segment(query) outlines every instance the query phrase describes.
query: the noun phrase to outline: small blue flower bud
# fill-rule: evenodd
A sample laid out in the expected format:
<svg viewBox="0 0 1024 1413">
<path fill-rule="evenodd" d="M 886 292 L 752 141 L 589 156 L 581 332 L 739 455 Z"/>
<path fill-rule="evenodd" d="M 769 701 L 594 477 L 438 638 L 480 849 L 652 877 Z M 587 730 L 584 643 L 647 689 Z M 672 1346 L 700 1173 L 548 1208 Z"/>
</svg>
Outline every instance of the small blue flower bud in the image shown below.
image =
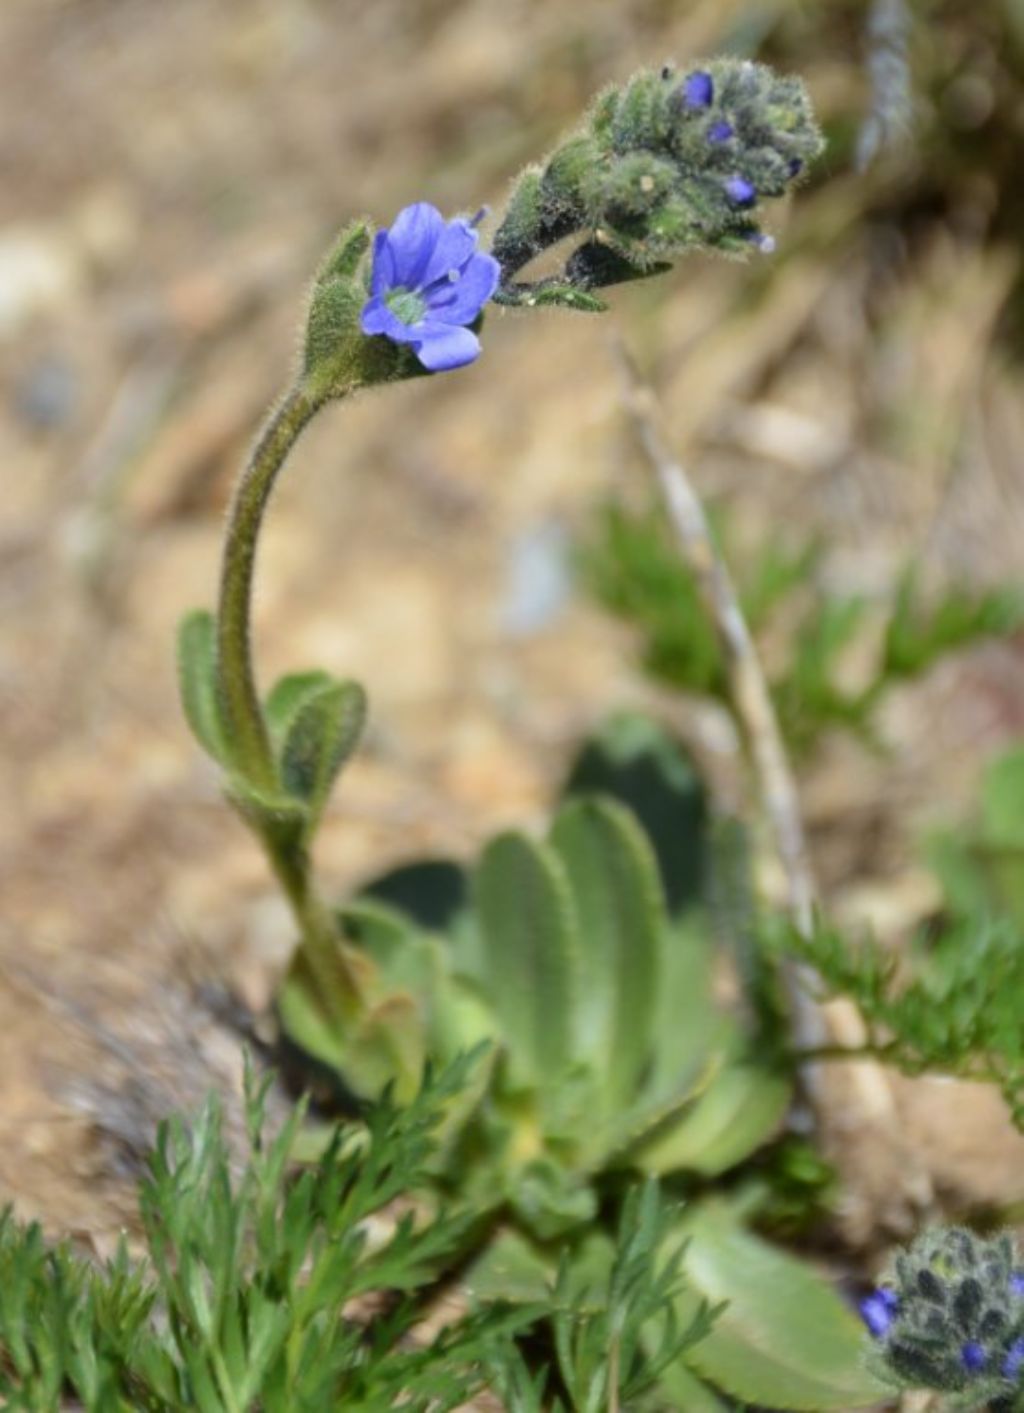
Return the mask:
<svg viewBox="0 0 1024 1413">
<path fill-rule="evenodd" d="M 1024 1297 L 1024 1270 L 1019 1269 L 1012 1271 L 1009 1282 L 1011 1293 L 1020 1297 Z"/>
<path fill-rule="evenodd" d="M 707 141 L 713 145 L 725 143 L 733 137 L 735 131 L 731 123 L 725 120 L 718 120 L 710 125 L 707 132 Z"/>
<path fill-rule="evenodd" d="M 863 1299 L 859 1306 L 860 1313 L 871 1335 L 877 1339 L 882 1338 L 892 1326 L 899 1302 L 895 1292 L 886 1288 L 879 1288 Z"/>
<path fill-rule="evenodd" d="M 733 204 L 739 207 L 749 207 L 755 205 L 757 198 L 757 192 L 755 186 L 747 179 L 737 174 L 725 180 L 724 187 L 725 194 Z"/>
<path fill-rule="evenodd" d="M 985 1365 L 988 1357 L 986 1351 L 982 1345 L 976 1341 L 968 1341 L 961 1347 L 960 1358 L 964 1368 L 971 1373 L 979 1372 Z"/>
<path fill-rule="evenodd" d="M 1024 1337 L 1018 1337 L 1011 1345 L 1006 1354 L 1002 1366 L 1002 1374 L 1006 1379 L 1016 1382 L 1024 1366 Z"/>
<path fill-rule="evenodd" d="M 712 104 L 714 97 L 714 84 L 711 74 L 706 71 L 698 70 L 688 75 L 681 86 L 680 91 L 684 107 L 694 110 L 706 108 Z"/>
<path fill-rule="evenodd" d="M 774 253 L 776 249 L 776 241 L 774 237 L 769 234 L 758 231 L 754 231 L 750 233 L 749 239 L 751 243 L 758 252 L 763 255 L 769 255 Z"/>
<path fill-rule="evenodd" d="M 799 158 L 792 158 L 788 163 L 788 171 L 790 176 L 794 177 L 798 175 L 802 172 L 805 163 Z"/>
</svg>

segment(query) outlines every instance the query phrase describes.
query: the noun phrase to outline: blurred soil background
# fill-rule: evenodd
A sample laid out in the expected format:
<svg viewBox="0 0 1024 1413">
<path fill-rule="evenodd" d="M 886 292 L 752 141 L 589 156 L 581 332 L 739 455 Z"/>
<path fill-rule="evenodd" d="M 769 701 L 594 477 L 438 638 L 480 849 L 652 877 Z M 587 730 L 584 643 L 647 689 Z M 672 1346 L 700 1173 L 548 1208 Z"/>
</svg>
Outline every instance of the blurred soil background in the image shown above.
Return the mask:
<svg viewBox="0 0 1024 1413">
<path fill-rule="evenodd" d="M 780 253 L 745 265 L 694 258 L 669 276 L 615 293 L 612 316 L 489 314 L 483 359 L 458 375 L 407 385 L 323 415 L 304 440 L 271 510 L 258 577 L 258 661 L 263 678 L 314 664 L 368 683 L 373 714 L 367 743 L 342 784 L 321 841 L 319 866 L 338 894 L 392 864 L 429 854 L 469 855 L 499 825 L 540 821 L 579 741 L 611 708 L 652 700 L 629 635 L 572 585 L 570 548 L 608 492 L 642 480 L 607 340 L 617 325 L 658 387 L 679 449 L 702 489 L 727 498 L 743 535 L 826 533 L 829 584 L 883 598 L 909 555 L 921 557 L 928 580 L 995 584 L 1021 575 L 1024 546 L 1024 301 L 1022 297 L 1024 8 L 1015 0 L 919 5 L 912 45 L 914 124 L 904 137 L 891 130 L 865 175 L 854 170 L 857 145 L 872 109 L 867 7 L 852 0 L 372 0 L 4 0 L 0 10 L 0 789 L 0 1199 L 103 1250 L 133 1210 L 134 1180 L 157 1119 L 238 1082 L 240 1041 L 223 1014 L 227 995 L 263 1008 L 291 943 L 288 920 L 255 843 L 227 808 L 178 711 L 172 636 L 183 612 L 213 602 L 224 510 L 241 457 L 288 373 L 306 281 L 337 226 L 360 212 L 386 223 L 404 203 L 427 198 L 449 212 L 499 204 L 514 172 L 546 149 L 602 85 L 672 57 L 682 63 L 727 47 L 803 73 L 833 141 L 813 183 L 770 219 Z M 817 868 L 830 906 L 899 943 L 940 901 L 919 846 L 926 829 L 970 816 L 983 760 L 1024 731 L 1024 638 L 966 652 L 896 698 L 884 721 L 888 758 L 837 741 L 801 780 Z M 1024 1197 L 1024 1144 L 987 1091 L 935 1081 L 900 1085 L 906 1119 L 950 1211 Z M 714 714 L 660 699 L 730 793 L 735 745 Z"/>
</svg>

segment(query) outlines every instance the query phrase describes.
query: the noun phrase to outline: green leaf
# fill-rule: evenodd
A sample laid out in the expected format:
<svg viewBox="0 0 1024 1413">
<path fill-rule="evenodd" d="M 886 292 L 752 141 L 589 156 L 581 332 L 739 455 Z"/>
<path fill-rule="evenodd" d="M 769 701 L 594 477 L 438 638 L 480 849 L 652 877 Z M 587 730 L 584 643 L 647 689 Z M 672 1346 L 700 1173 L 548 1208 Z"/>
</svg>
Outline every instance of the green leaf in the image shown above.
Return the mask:
<svg viewBox="0 0 1024 1413">
<path fill-rule="evenodd" d="M 282 744 L 298 710 L 314 695 L 333 684 L 334 679 L 325 671 L 311 670 L 306 672 L 285 675 L 277 681 L 264 701 L 264 713 L 272 743 L 278 756 Z"/>
<path fill-rule="evenodd" d="M 508 1195 L 509 1203 L 519 1222 L 542 1241 L 551 1241 L 593 1223 L 598 1213 L 597 1194 L 588 1182 L 553 1158 L 542 1156 L 515 1169 L 510 1175 Z"/>
<path fill-rule="evenodd" d="M 593 798 L 576 800 L 560 809 L 551 832 L 551 844 L 564 864 L 574 895 L 581 950 L 580 988 L 573 1018 L 576 1029 L 576 1053 L 591 1064 L 602 1078 L 607 1110 L 617 1112 L 633 1100 L 649 1057 L 651 1028 L 658 982 L 659 937 L 667 923 L 657 870 L 651 847 L 628 811 L 609 800 Z"/>
<path fill-rule="evenodd" d="M 308 694 L 294 712 L 281 746 L 280 769 L 284 790 L 307 805 L 310 828 L 319 817 L 338 773 L 355 748 L 365 720 L 366 700 L 362 687 L 353 680 L 330 683 Z"/>
<path fill-rule="evenodd" d="M 290 797 L 260 790 L 241 777 L 231 776 L 225 789 L 229 800 L 250 825 L 261 835 L 270 841 L 276 849 L 286 854 L 293 853 L 302 847 L 309 826 L 309 812 L 306 806 Z"/>
<path fill-rule="evenodd" d="M 514 1085 L 549 1087 L 564 1073 L 572 1057 L 572 1042 L 579 981 L 579 948 L 578 927 L 570 886 L 561 862 L 552 849 L 518 833 L 503 833 L 484 850 L 473 884 L 479 922 L 484 989 L 500 1022 L 508 1052 L 509 1077 Z"/>
<path fill-rule="evenodd" d="M 682 1360 L 677 1360 L 662 1372 L 658 1381 L 659 1394 L 666 1400 L 666 1407 L 691 1413 L 728 1413 L 735 1405 L 726 1403 L 713 1392 L 711 1388 L 690 1371 Z"/>
<path fill-rule="evenodd" d="M 557 1271 L 557 1264 L 548 1256 L 544 1256 L 536 1245 L 515 1229 L 506 1229 L 498 1232 L 465 1274 L 465 1287 L 475 1301 L 504 1301 L 523 1305 L 548 1298 Z"/>
<path fill-rule="evenodd" d="M 864 1336 L 862 1324 L 828 1283 L 800 1262 L 746 1231 L 724 1203 L 713 1199 L 700 1204 L 681 1222 L 681 1232 L 689 1238 L 684 1265 L 690 1288 L 678 1298 L 680 1321 L 690 1318 L 700 1296 L 715 1305 L 727 1301 L 708 1335 L 685 1356 L 688 1367 L 736 1398 L 760 1406 L 817 1413 L 865 1407 L 884 1400 L 891 1395 L 863 1366 Z"/>
<path fill-rule="evenodd" d="M 178 667 L 180 696 L 186 718 L 195 738 L 207 753 L 222 764 L 227 761 L 229 753 L 217 692 L 216 628 L 212 614 L 205 610 L 196 610 L 186 615 L 180 624 L 178 636 Z"/>
<path fill-rule="evenodd" d="M 985 841 L 1000 847 L 1012 849 L 1024 847 L 1024 747 L 1019 747 L 1001 755 L 986 768 L 982 794 L 982 812 Z"/>
<path fill-rule="evenodd" d="M 694 1108 L 700 1097 L 712 1082 L 717 1072 L 716 1057 L 710 1057 L 703 1070 L 690 1072 L 684 1082 L 668 1097 L 647 1098 L 615 1114 L 605 1126 L 595 1127 L 593 1139 L 588 1138 L 584 1151 L 594 1166 L 633 1168 L 643 1166 L 647 1172 L 651 1169 L 635 1162 L 634 1155 L 650 1146 L 659 1137 L 673 1130 Z"/>
<path fill-rule="evenodd" d="M 706 788 L 690 756 L 675 737 L 658 722 L 640 712 L 622 711 L 609 716 L 583 746 L 570 769 L 564 791 L 566 797 L 598 794 L 613 797 L 632 811 L 654 850 L 659 866 L 667 906 L 673 915 L 702 900 L 708 812 Z"/>
<path fill-rule="evenodd" d="M 644 1089 L 653 1099 L 670 1099 L 706 1067 L 710 1059 L 735 1053 L 737 1023 L 722 1011 L 714 995 L 714 953 L 705 920 L 692 911 L 668 927 L 662 938 L 657 1001 L 651 1036 L 651 1069 Z"/>
<path fill-rule="evenodd" d="M 376 1099 L 388 1085 L 394 1085 L 397 1098 L 405 1100 L 415 1093 L 421 1082 L 426 1050 L 425 1026 L 421 1007 L 411 994 L 396 990 L 372 1004 L 357 1022 L 342 1030 L 323 994 L 321 975 L 313 972 L 303 951 L 297 951 L 276 996 L 277 1015 L 286 1034 L 299 1048 L 338 1074 L 353 1094 L 363 1099 Z M 366 967 L 365 989 L 374 990 L 374 971 L 370 962 L 339 940 L 338 993 L 344 995 L 351 988 L 347 971 L 342 972 L 341 947 L 346 947 L 347 967 Z"/>
<path fill-rule="evenodd" d="M 718 1176 L 746 1159 L 776 1133 L 791 1100 L 790 1080 L 754 1064 L 733 1064 L 721 1072 L 679 1122 L 667 1124 L 653 1139 L 632 1150 L 630 1160 L 643 1171 L 657 1175 L 677 1171 L 695 1172 L 708 1177 Z"/>
</svg>

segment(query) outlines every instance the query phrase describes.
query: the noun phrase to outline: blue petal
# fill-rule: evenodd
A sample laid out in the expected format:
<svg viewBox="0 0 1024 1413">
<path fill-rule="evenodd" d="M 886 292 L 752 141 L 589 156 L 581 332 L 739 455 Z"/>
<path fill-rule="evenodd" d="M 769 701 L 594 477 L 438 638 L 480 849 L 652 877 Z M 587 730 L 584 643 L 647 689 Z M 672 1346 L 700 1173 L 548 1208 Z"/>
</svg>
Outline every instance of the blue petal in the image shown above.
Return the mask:
<svg viewBox="0 0 1024 1413">
<path fill-rule="evenodd" d="M 968 1341 L 961 1347 L 960 1358 L 963 1366 L 967 1371 L 972 1373 L 980 1371 L 987 1362 L 987 1353 L 983 1345 L 976 1341 Z"/>
<path fill-rule="evenodd" d="M 447 225 L 437 242 L 428 264 L 421 278 L 421 286 L 426 286 L 437 280 L 446 279 L 452 271 L 461 271 L 474 254 L 478 240 L 478 232 L 462 219 L 455 219 Z"/>
<path fill-rule="evenodd" d="M 395 285 L 395 263 L 388 232 L 380 229 L 375 235 L 373 247 L 371 282 L 370 288 L 372 296 L 380 296 Z"/>
<path fill-rule="evenodd" d="M 733 204 L 742 208 L 753 206 L 757 199 L 757 191 L 755 186 L 747 179 L 739 175 L 735 175 L 728 178 L 724 184 L 724 190 L 726 195 Z"/>
<path fill-rule="evenodd" d="M 416 327 L 418 343 L 416 353 L 420 363 L 430 371 L 449 371 L 475 361 L 481 351 L 481 345 L 476 335 L 466 328 L 425 321 Z"/>
<path fill-rule="evenodd" d="M 431 203 L 419 202 L 404 208 L 398 215 L 387 233 L 394 264 L 394 284 L 412 290 L 419 287 L 437 244 L 445 230 L 444 218 Z"/>
<path fill-rule="evenodd" d="M 714 84 L 710 72 L 697 70 L 688 75 L 681 86 L 682 99 L 685 107 L 695 110 L 707 107 L 712 104 L 714 96 Z"/>
<path fill-rule="evenodd" d="M 501 267 L 495 258 L 485 253 L 472 256 L 458 280 L 439 282 L 425 292 L 428 308 L 428 317 L 450 324 L 464 324 L 472 322 L 494 293 L 500 279 Z"/>
<path fill-rule="evenodd" d="M 361 312 L 360 325 L 362 332 L 368 335 L 383 335 L 396 342 L 413 343 L 421 336 L 416 330 L 422 330 L 422 323 L 411 326 L 404 323 L 386 304 L 380 296 L 374 296 L 366 304 Z"/>
<path fill-rule="evenodd" d="M 859 1302 L 859 1308 L 861 1316 L 867 1326 L 870 1333 L 875 1339 L 881 1339 L 889 1330 L 893 1322 L 896 1306 L 890 1301 L 890 1293 L 884 1290 L 875 1290 Z"/>
</svg>

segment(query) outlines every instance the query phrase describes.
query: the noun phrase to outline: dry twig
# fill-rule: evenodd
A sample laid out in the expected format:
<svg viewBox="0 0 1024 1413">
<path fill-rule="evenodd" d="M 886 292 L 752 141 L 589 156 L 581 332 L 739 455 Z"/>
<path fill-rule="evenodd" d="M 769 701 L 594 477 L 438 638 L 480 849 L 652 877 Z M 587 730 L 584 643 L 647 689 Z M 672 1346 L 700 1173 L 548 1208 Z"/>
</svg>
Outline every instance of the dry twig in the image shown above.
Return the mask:
<svg viewBox="0 0 1024 1413">
<path fill-rule="evenodd" d="M 785 879 L 788 909 L 794 926 L 806 938 L 813 933 L 816 892 L 807 849 L 797 793 L 767 683 L 726 564 L 716 549 L 701 501 L 680 462 L 672 455 L 653 392 L 643 384 L 626 349 L 618 341 L 614 347 L 623 376 L 626 402 L 644 452 L 656 479 L 682 556 L 693 575 L 717 631 L 726 662 L 731 701 L 747 743 L 764 814 L 772 832 Z M 862 1134 L 869 1129 L 887 1137 L 890 1154 L 899 1155 L 906 1180 L 903 1195 L 919 1203 L 925 1196 L 915 1164 L 909 1164 L 896 1128 L 898 1117 L 889 1077 L 874 1060 L 858 1060 L 843 1067 L 840 1129 Z M 800 1048 L 842 1047 L 857 1050 L 867 1043 L 867 1029 L 855 1003 L 843 997 L 819 1004 L 813 997 L 813 978 L 805 968 L 789 965 L 784 974 L 795 1037 Z M 834 1123 L 837 1112 L 831 1077 L 820 1062 L 805 1065 L 803 1080 L 822 1128 Z"/>
</svg>

